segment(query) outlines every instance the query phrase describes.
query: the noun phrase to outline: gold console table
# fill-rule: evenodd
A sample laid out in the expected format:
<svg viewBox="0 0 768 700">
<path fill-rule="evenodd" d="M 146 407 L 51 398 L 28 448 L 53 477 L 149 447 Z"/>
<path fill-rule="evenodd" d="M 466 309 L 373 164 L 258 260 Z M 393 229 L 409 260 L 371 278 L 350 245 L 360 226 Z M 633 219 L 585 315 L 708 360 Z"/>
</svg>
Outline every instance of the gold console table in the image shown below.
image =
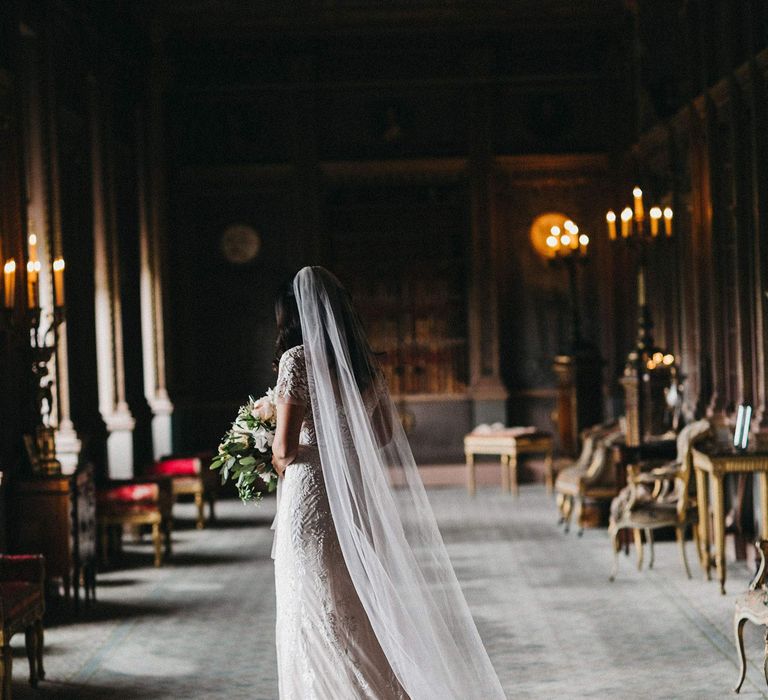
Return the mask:
<svg viewBox="0 0 768 700">
<path fill-rule="evenodd" d="M 517 458 L 521 454 L 545 454 L 545 474 L 547 491 L 551 494 L 553 487 L 553 471 L 552 467 L 553 449 L 553 439 L 550 433 L 540 431 L 528 432 L 512 429 L 508 429 L 487 433 L 471 433 L 466 435 L 464 440 L 467 474 L 467 489 L 470 495 L 474 496 L 476 492 L 475 465 L 474 455 L 499 455 L 503 490 L 518 496 Z"/>
<path fill-rule="evenodd" d="M 699 549 L 700 562 L 708 580 L 712 579 L 710 573 L 714 564 L 720 583 L 721 593 L 725 594 L 726 567 L 725 552 L 725 524 L 724 477 L 728 474 L 759 473 L 759 500 L 761 516 L 761 536 L 768 539 L 768 451 L 764 450 L 747 451 L 740 453 L 732 449 L 700 445 L 692 448 L 693 465 L 695 469 L 698 507 Z M 709 535 L 709 481 L 712 485 L 713 513 L 714 558 L 711 553 Z"/>
</svg>

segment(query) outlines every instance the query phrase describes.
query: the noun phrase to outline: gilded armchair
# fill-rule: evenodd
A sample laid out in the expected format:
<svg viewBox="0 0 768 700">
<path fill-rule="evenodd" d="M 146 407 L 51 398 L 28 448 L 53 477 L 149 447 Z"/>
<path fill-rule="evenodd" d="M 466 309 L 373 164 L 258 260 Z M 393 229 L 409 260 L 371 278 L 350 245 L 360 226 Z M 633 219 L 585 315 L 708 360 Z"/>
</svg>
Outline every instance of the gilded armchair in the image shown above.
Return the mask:
<svg viewBox="0 0 768 700">
<path fill-rule="evenodd" d="M 575 511 L 580 535 L 583 531 L 584 521 L 584 502 L 589 499 L 609 500 L 617 494 L 619 488 L 616 482 L 610 448 L 612 441 L 622 434 L 615 424 L 593 426 L 582 433 L 583 447 L 578 460 L 572 465 L 562 470 L 558 475 L 555 485 L 558 506 L 560 513 L 560 523 L 564 524 L 565 533 L 569 531 L 572 517 Z"/>
<path fill-rule="evenodd" d="M 614 566 L 609 580 L 614 580 L 618 572 L 619 551 L 620 547 L 619 534 L 622 529 L 632 529 L 637 550 L 638 569 L 642 569 L 643 559 L 642 531 L 645 532 L 650 552 L 649 568 L 653 566 L 654 556 L 654 546 L 653 530 L 669 526 L 675 528 L 677 541 L 686 575 L 691 578 L 685 550 L 685 536 L 687 528 L 697 522 L 696 502 L 690 496 L 690 478 L 692 470 L 691 448 L 693 443 L 709 432 L 709 421 L 701 420 L 685 426 L 677 437 L 677 460 L 657 466 L 652 463 L 642 463 L 629 470 L 627 477 L 627 485 L 612 502 L 609 532 L 614 552 Z M 698 537 L 697 529 L 693 526 L 693 537 Z"/>
<path fill-rule="evenodd" d="M 768 588 L 766 584 L 766 556 L 768 552 L 768 540 L 760 540 L 755 544 L 760 557 L 760 564 L 746 594 L 735 601 L 734 630 L 735 641 L 740 663 L 739 678 L 734 690 L 738 694 L 746 677 L 746 660 L 743 637 L 743 629 L 747 620 L 759 625 L 766 626 L 765 646 L 763 668 L 765 679 L 768 684 Z"/>
<path fill-rule="evenodd" d="M 24 632 L 30 672 L 29 681 L 33 688 L 38 686 L 38 680 L 44 679 L 43 656 L 44 638 L 43 617 L 45 609 L 44 583 L 45 579 L 44 557 L 40 555 L 0 555 L 0 632 L 2 651 L 0 658 L 0 700 L 10 700 L 13 657 L 10 641 L 15 634 Z"/>
</svg>

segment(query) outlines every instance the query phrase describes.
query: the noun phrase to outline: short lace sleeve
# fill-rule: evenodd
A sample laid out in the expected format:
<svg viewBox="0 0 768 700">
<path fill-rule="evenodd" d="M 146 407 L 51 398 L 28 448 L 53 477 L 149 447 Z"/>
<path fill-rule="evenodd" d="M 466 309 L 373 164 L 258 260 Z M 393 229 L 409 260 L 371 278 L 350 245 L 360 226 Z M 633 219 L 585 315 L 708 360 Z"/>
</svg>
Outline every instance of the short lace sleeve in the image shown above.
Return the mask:
<svg viewBox="0 0 768 700">
<path fill-rule="evenodd" d="M 275 389 L 277 402 L 301 405 L 309 405 L 309 396 L 305 361 L 302 345 L 287 350 L 282 356 L 279 364 L 278 377 Z"/>
</svg>

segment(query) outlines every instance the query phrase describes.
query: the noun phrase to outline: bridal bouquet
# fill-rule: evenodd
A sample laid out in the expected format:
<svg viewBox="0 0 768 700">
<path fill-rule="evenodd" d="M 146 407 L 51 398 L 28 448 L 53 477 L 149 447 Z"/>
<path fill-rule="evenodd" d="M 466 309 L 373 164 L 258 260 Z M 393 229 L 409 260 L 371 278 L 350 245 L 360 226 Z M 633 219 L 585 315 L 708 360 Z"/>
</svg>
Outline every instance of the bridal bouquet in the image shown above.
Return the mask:
<svg viewBox="0 0 768 700">
<path fill-rule="evenodd" d="M 220 469 L 222 484 L 229 480 L 234 481 L 242 502 L 257 501 L 261 498 L 261 490 L 257 488 L 259 479 L 265 484 L 268 492 L 274 491 L 277 485 L 278 476 L 271 462 L 276 425 L 274 390 L 269 389 L 264 397 L 257 399 L 250 397 L 248 402 L 240 408 L 230 430 L 224 435 L 216 456 L 211 464 L 210 469 Z"/>
</svg>

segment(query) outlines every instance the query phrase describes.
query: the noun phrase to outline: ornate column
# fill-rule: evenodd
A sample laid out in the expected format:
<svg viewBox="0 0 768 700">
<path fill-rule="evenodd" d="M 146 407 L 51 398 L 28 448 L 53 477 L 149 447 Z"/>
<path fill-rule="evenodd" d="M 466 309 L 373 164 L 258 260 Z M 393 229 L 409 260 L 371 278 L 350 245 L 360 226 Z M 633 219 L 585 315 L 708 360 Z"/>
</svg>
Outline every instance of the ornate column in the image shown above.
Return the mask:
<svg viewBox="0 0 768 700">
<path fill-rule="evenodd" d="M 130 478 L 133 473 L 133 431 L 135 422 L 125 399 L 125 387 L 119 269 L 114 221 L 110 214 L 113 205 L 108 189 L 111 185 L 109 170 L 105 165 L 103 142 L 103 126 L 98 83 L 92 75 L 89 80 L 93 217 L 96 345 L 99 409 L 107 429 L 107 455 L 109 476 L 113 478 Z"/>
<path fill-rule="evenodd" d="M 55 87 L 52 81 L 47 81 L 47 112 L 44 108 L 39 67 L 39 61 L 42 56 L 37 35 L 26 26 L 21 26 L 24 76 L 24 118 L 26 149 L 27 212 L 29 220 L 29 234 L 37 236 L 37 247 L 41 268 L 39 284 L 42 319 L 53 318 L 54 305 L 51 272 L 51 260 L 63 256 L 60 201 Z M 61 464 L 63 473 L 73 473 L 77 466 L 81 445 L 70 416 L 70 399 L 67 325 L 64 319 L 56 330 L 57 336 L 56 353 L 50 375 L 54 383 L 52 388 L 53 404 L 51 414 L 55 429 L 56 457 Z"/>
<path fill-rule="evenodd" d="M 469 312 L 468 325 L 469 335 L 470 395 L 473 402 L 473 421 L 475 425 L 482 422 L 506 422 L 506 401 L 508 394 L 501 380 L 499 368 L 499 327 L 496 240 L 497 233 L 493 211 L 492 181 L 493 175 L 493 159 L 491 145 L 491 111 L 488 87 L 476 86 L 471 97 L 471 135 L 469 173 L 472 233 L 470 275 L 469 284 Z M 490 59 L 487 50 L 482 50 L 476 57 L 480 72 L 485 72 Z"/>
</svg>

